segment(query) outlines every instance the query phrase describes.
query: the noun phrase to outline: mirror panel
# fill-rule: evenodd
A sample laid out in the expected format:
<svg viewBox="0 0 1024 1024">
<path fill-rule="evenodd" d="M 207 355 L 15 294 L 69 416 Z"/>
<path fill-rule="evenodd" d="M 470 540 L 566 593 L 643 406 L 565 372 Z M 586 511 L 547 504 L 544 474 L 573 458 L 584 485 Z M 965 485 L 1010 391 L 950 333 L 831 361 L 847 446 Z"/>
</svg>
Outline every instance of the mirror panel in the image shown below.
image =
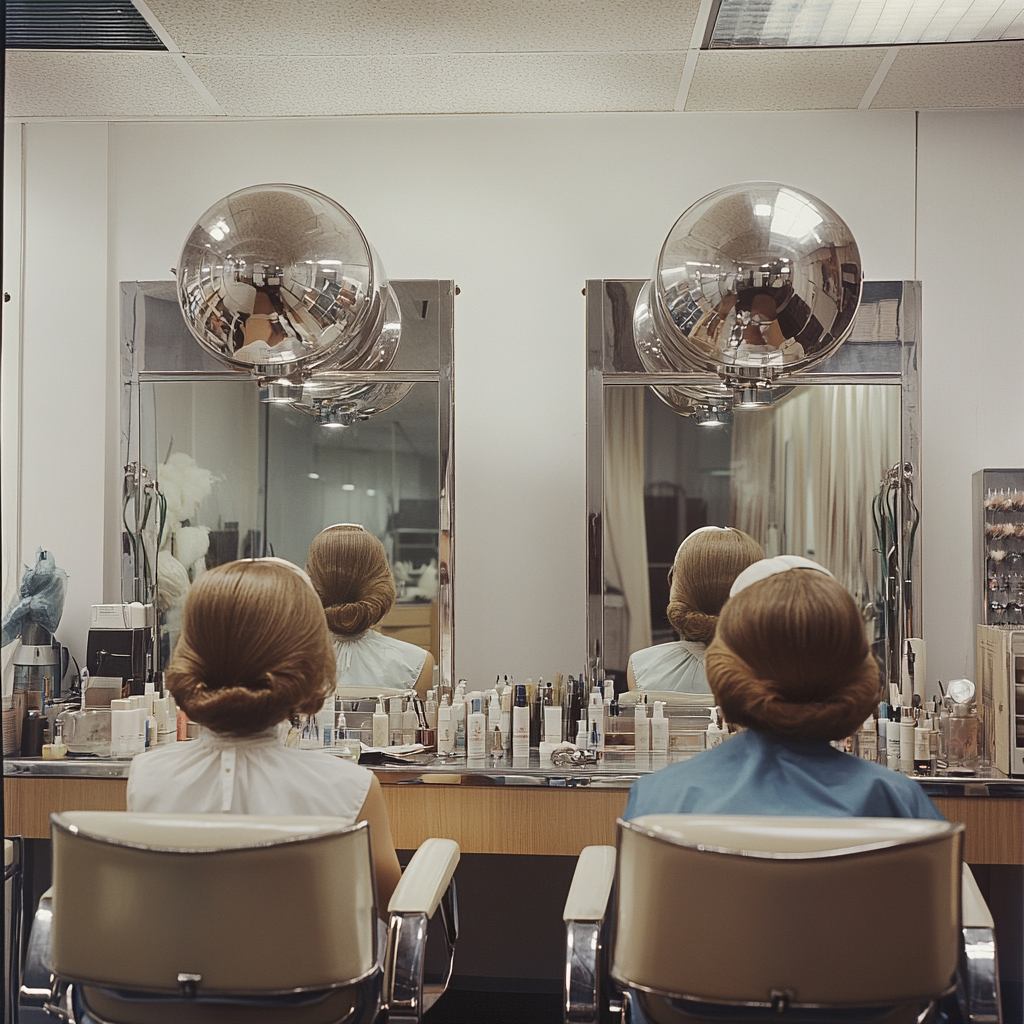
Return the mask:
<svg viewBox="0 0 1024 1024">
<path fill-rule="evenodd" d="M 310 408 L 261 402 L 255 381 L 215 366 L 188 334 L 174 296 L 173 282 L 134 282 L 122 284 L 122 453 L 127 467 L 123 583 L 125 599 L 157 600 L 161 610 L 160 666 L 166 664 L 180 629 L 180 601 L 175 600 L 175 579 L 180 590 L 205 569 L 237 558 L 274 554 L 303 566 L 311 539 L 324 527 L 340 522 L 359 523 L 383 541 L 395 573 L 398 602 L 379 627 L 387 633 L 430 650 L 445 679 L 451 678 L 454 617 L 451 598 L 453 462 L 452 283 L 433 281 L 392 281 L 403 308 L 403 334 L 395 364 L 385 373 L 340 375 L 339 381 L 393 381 L 408 392 L 397 404 L 344 428 L 317 424 Z M 157 557 L 160 500 L 151 485 L 157 478 L 171 508 L 168 518 L 209 534 L 209 549 L 192 558 L 205 539 L 179 529 L 159 542 L 181 565 Z"/>
<path fill-rule="evenodd" d="M 790 376 L 769 409 L 737 409 L 721 424 L 703 424 L 670 408 L 671 386 L 716 382 L 716 378 L 694 374 L 645 373 L 632 340 L 632 312 L 642 281 L 587 281 L 588 392 L 587 461 L 588 517 L 588 653 L 623 679 L 631 652 L 678 639 L 665 616 L 669 590 L 668 575 L 677 546 L 690 532 L 704 525 L 734 526 L 754 536 L 769 554 L 800 553 L 827 565 L 854 596 L 863 612 L 868 634 L 890 679 L 896 677 L 900 637 L 920 635 L 919 459 L 918 340 L 920 289 L 916 282 L 868 282 L 851 339 L 812 372 Z M 882 488 L 891 469 L 898 485 Z"/>
</svg>

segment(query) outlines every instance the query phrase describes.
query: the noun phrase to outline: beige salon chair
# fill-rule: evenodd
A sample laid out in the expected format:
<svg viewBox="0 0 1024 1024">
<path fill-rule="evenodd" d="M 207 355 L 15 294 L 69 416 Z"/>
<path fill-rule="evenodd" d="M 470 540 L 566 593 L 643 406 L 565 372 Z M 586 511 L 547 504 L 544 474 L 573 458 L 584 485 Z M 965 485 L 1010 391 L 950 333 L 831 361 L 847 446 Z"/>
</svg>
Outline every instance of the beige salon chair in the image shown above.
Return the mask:
<svg viewBox="0 0 1024 1024">
<path fill-rule="evenodd" d="M 382 965 L 378 956 L 377 910 L 368 825 L 342 826 L 333 818 L 71 812 L 52 816 L 53 886 L 41 900 L 33 926 L 26 979 L 35 978 L 34 988 L 22 988 L 22 1006 L 33 1001 L 61 1019 L 109 1024 L 284 1024 L 370 1024 L 391 1008 L 390 1020 L 418 1020 L 423 1012 L 423 963 L 427 921 L 440 905 L 450 959 L 453 954 L 458 922 L 453 877 L 460 850 L 451 840 L 429 839 L 417 850 L 391 900 L 387 948 Z M 45 997 L 38 979 L 45 974 L 50 982 Z"/>
<path fill-rule="evenodd" d="M 715 706 L 715 699 L 710 692 L 704 694 L 675 691 L 638 690 L 631 691 L 627 690 L 618 695 L 619 705 L 634 705 L 646 695 L 648 705 L 652 707 L 655 701 L 660 701 L 671 707 L 696 707 L 707 708 Z"/>
<path fill-rule="evenodd" d="M 913 819 L 716 816 L 664 814 L 619 821 L 618 847 L 589 847 L 581 854 L 564 912 L 567 929 L 565 1020 L 571 1024 L 593 1024 L 614 1019 L 674 1024 L 710 1021 L 834 1021 L 894 1024 L 934 1019 L 939 999 L 965 1022 L 999 1022 L 998 979 L 992 918 L 962 857 L 962 825 Z"/>
</svg>

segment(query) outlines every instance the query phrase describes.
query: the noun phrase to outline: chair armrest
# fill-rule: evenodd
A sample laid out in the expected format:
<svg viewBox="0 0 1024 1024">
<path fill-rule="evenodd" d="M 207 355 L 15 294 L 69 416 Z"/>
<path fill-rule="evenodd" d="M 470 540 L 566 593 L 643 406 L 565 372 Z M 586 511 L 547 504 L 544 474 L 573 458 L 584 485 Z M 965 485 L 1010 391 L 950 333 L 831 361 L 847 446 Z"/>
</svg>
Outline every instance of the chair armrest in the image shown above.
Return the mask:
<svg viewBox="0 0 1024 1024">
<path fill-rule="evenodd" d="M 962 928 L 994 928 L 994 922 L 990 911 L 979 888 L 972 872 L 967 864 L 962 864 Z"/>
<path fill-rule="evenodd" d="M 425 914 L 427 918 L 431 918 L 448 887 L 460 858 L 460 848 L 454 841 L 440 838 L 430 838 L 423 843 L 413 856 L 391 898 L 388 908 L 390 914 Z"/>
<path fill-rule="evenodd" d="M 563 912 L 563 921 L 603 921 L 614 879 L 616 856 L 615 846 L 592 846 L 584 849 L 579 857 Z"/>
<path fill-rule="evenodd" d="M 53 891 L 51 887 L 41 897 L 32 924 L 25 960 L 20 991 L 20 1006 L 42 1008 L 51 1001 L 54 989 L 54 981 L 50 964 Z"/>
</svg>

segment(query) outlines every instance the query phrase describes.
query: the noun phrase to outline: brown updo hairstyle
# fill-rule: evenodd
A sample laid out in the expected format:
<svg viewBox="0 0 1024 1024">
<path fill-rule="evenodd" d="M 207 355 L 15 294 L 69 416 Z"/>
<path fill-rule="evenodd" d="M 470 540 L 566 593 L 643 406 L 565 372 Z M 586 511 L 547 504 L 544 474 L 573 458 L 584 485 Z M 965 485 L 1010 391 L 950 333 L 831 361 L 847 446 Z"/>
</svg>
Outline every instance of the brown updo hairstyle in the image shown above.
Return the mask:
<svg viewBox="0 0 1024 1024">
<path fill-rule="evenodd" d="M 862 725 L 879 700 L 879 671 L 868 645 L 861 615 L 851 595 L 833 578 L 819 571 L 795 568 L 758 581 L 741 591 L 726 604 L 720 617 L 717 634 L 706 655 L 705 666 L 709 685 L 728 722 L 790 738 L 831 740 L 848 737 Z"/>
<path fill-rule="evenodd" d="M 719 614 L 728 597 L 733 581 L 747 566 L 764 558 L 763 548 L 755 539 L 742 531 L 730 529 L 702 529 L 687 537 L 678 548 L 672 568 L 670 598 L 667 610 L 667 619 L 683 640 L 707 644 L 714 638 Z"/>
<path fill-rule="evenodd" d="M 336 663 L 321 604 L 298 568 L 259 560 L 244 560 L 225 564 L 203 572 L 193 584 L 184 607 L 181 633 L 166 671 L 167 687 L 189 718 L 219 733 L 242 736 L 254 734 L 299 714 L 315 714 L 335 688 Z"/>
<path fill-rule="evenodd" d="M 396 599 L 396 588 L 385 550 L 379 539 L 358 525 L 343 524 L 329 527 L 314 538 L 308 552 L 306 569 L 321 600 L 330 632 L 342 636 L 354 636 L 372 627 L 390 611 Z"/>
</svg>

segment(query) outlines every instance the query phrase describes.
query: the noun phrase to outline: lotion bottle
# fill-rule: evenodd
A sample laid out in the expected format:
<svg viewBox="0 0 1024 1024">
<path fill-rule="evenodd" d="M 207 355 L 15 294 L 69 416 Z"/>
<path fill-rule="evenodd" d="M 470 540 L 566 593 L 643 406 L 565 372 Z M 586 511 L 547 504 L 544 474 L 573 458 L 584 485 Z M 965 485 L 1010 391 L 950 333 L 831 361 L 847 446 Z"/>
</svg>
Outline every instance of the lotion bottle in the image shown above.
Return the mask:
<svg viewBox="0 0 1024 1024">
<path fill-rule="evenodd" d="M 389 717 L 385 710 L 383 699 L 378 701 L 376 710 L 372 718 L 372 745 L 375 749 L 389 746 Z"/>
<path fill-rule="evenodd" d="M 465 680 L 459 680 L 452 703 L 454 728 L 456 733 L 456 749 L 464 752 L 466 740 L 465 730 L 466 722 L 466 699 Z"/>
<path fill-rule="evenodd" d="M 424 710 L 428 728 L 436 730 L 438 719 L 438 703 L 436 699 L 436 691 L 432 689 L 428 693 Z"/>
<path fill-rule="evenodd" d="M 554 744 L 562 743 L 562 711 L 561 706 L 544 706 L 544 742 Z"/>
<path fill-rule="evenodd" d="M 913 774 L 915 726 L 912 707 L 904 706 L 901 711 L 899 734 L 899 747 L 900 771 L 906 774 Z"/>
<path fill-rule="evenodd" d="M 453 711 L 446 696 L 442 698 L 442 702 L 438 709 L 437 744 L 438 754 L 451 755 L 456 750 L 456 737 L 453 716 Z"/>
<path fill-rule="evenodd" d="M 412 701 L 410 700 L 406 709 L 403 713 L 402 743 L 407 745 L 416 743 L 416 736 L 418 725 L 418 717 Z"/>
<path fill-rule="evenodd" d="M 669 745 L 669 721 L 664 715 L 665 702 L 655 700 L 653 715 L 651 722 L 651 748 L 654 753 L 667 753 Z"/>
<path fill-rule="evenodd" d="M 647 753 L 650 749 L 651 742 L 650 721 L 647 716 L 647 708 L 645 703 L 638 702 L 635 707 L 634 714 L 634 725 L 635 735 L 634 750 L 639 753 Z"/>
<path fill-rule="evenodd" d="M 886 740 L 887 764 L 889 768 L 896 771 L 900 771 L 900 755 L 901 751 L 900 734 L 900 706 L 890 705 L 890 716 L 886 729 Z"/>
<path fill-rule="evenodd" d="M 512 712 L 512 751 L 513 757 L 528 757 L 530 748 L 529 742 L 530 726 L 529 708 L 527 702 L 527 689 L 525 685 L 520 684 L 515 686 L 515 702 Z"/>
<path fill-rule="evenodd" d="M 388 745 L 402 745 L 404 725 L 402 702 L 401 697 L 391 697 L 388 702 L 389 718 Z"/>
<path fill-rule="evenodd" d="M 599 750 L 604 750 L 604 742 L 605 732 L 603 699 L 599 690 L 595 689 L 591 694 L 590 705 L 588 711 L 588 718 L 590 729 L 589 738 L 589 744 L 592 749 Z"/>
<path fill-rule="evenodd" d="M 474 697 L 472 701 L 472 710 L 467 719 L 467 757 L 482 758 L 486 752 L 486 718 L 482 711 L 482 698 Z"/>
</svg>

